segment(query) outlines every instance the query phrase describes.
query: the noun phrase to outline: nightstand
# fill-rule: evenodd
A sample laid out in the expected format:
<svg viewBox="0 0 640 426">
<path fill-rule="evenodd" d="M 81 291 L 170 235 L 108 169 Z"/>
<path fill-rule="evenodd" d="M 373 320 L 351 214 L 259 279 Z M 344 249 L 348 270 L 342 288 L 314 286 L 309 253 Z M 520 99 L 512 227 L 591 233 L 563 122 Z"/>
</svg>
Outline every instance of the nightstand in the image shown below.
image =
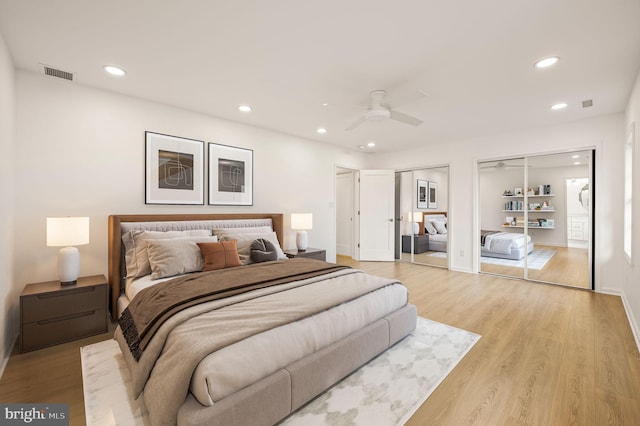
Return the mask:
<svg viewBox="0 0 640 426">
<path fill-rule="evenodd" d="M 74 340 L 92 335 L 108 332 L 107 308 L 108 304 L 108 280 L 102 275 L 79 277 L 76 285 L 62 287 L 58 281 L 35 283 L 26 285 L 20 296 L 21 330 L 20 336 L 22 352 L 34 350 Z"/>
<path fill-rule="evenodd" d="M 429 239 L 428 234 L 421 235 L 415 234 L 413 235 L 414 245 L 414 254 L 418 254 L 423 253 L 429 250 Z M 402 252 L 407 253 L 411 253 L 411 235 L 402 235 Z"/>
<path fill-rule="evenodd" d="M 300 251 L 296 249 L 285 250 L 284 252 L 288 258 L 298 258 L 302 257 L 307 258 L 311 258 L 319 260 L 326 261 L 326 250 L 312 248 L 308 248 L 304 251 Z"/>
</svg>

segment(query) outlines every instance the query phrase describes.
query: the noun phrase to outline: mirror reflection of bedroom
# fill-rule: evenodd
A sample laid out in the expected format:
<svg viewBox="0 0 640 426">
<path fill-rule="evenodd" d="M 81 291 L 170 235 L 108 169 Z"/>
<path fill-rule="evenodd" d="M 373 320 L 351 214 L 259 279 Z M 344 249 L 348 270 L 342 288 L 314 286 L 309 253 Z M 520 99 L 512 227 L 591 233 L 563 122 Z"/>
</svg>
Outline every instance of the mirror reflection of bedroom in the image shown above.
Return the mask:
<svg viewBox="0 0 640 426">
<path fill-rule="evenodd" d="M 591 203 L 592 151 L 575 152 L 535 156 L 479 163 L 480 245 L 480 272 L 583 288 L 591 289 L 591 225 L 593 218 Z"/>
<path fill-rule="evenodd" d="M 437 267 L 448 268 L 448 200 L 449 166 L 443 166 L 396 172 L 396 203 L 397 215 L 400 219 L 396 253 L 396 259 L 407 262 Z"/>
</svg>

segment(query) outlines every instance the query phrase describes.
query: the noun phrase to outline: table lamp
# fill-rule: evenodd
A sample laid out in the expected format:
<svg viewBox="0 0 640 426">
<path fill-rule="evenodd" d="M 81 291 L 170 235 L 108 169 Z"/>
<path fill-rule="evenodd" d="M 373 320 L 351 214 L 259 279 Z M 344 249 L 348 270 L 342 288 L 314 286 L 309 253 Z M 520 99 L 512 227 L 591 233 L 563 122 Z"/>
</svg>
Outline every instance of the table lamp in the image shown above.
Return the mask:
<svg viewBox="0 0 640 426">
<path fill-rule="evenodd" d="M 419 223 L 422 222 L 422 213 L 423 212 L 420 211 L 416 212 L 409 212 L 406 214 L 407 220 L 410 223 L 411 229 L 409 233 L 411 233 L 415 235 L 419 234 L 420 230 Z"/>
<path fill-rule="evenodd" d="M 296 239 L 296 243 L 298 251 L 305 251 L 307 248 L 308 238 L 306 230 L 312 229 L 312 213 L 295 213 L 291 215 L 291 227 L 293 230 L 297 230 Z"/>
<path fill-rule="evenodd" d="M 60 217 L 56 218 L 47 218 L 47 246 L 65 247 L 59 250 L 57 260 L 57 266 L 60 283 L 63 286 L 76 284 L 80 268 L 80 259 L 79 250 L 73 246 L 89 244 L 89 217 Z"/>
</svg>

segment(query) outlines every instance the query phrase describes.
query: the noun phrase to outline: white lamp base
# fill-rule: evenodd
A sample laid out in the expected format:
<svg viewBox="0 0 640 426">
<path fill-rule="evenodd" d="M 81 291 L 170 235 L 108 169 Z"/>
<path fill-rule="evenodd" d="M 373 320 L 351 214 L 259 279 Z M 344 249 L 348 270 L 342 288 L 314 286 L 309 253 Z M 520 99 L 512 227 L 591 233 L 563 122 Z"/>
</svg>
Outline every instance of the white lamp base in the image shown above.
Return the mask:
<svg viewBox="0 0 640 426">
<path fill-rule="evenodd" d="M 298 230 L 296 236 L 296 243 L 298 251 L 305 251 L 307 248 L 308 241 L 308 237 L 307 232 L 303 230 Z"/>
<path fill-rule="evenodd" d="M 73 285 L 77 283 L 77 279 L 79 275 L 80 265 L 80 259 L 79 250 L 75 247 L 66 247 L 59 250 L 57 260 L 58 275 L 61 285 Z"/>
</svg>

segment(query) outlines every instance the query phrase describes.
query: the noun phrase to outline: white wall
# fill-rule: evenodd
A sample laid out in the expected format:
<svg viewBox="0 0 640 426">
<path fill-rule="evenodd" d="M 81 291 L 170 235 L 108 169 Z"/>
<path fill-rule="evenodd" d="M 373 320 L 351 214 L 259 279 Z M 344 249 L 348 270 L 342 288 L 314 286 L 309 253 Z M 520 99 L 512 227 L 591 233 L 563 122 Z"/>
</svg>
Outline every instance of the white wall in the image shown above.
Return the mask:
<svg viewBox="0 0 640 426">
<path fill-rule="evenodd" d="M 20 238 L 15 241 L 15 279 L 20 289 L 27 283 L 56 279 L 56 248 L 45 246 L 45 217 L 50 216 L 82 215 L 91 218 L 91 243 L 79 248 L 81 255 L 81 275 L 107 274 L 107 216 L 112 214 L 260 212 L 285 212 L 285 229 L 289 230 L 290 212 L 313 212 L 313 230 L 308 231 L 310 246 L 326 248 L 328 261 L 335 260 L 334 204 L 335 164 L 362 169 L 364 154 L 203 115 L 168 106 L 111 93 L 28 72 L 18 71 L 16 75 L 17 108 L 15 158 L 15 226 L 20 232 Z M 225 206 L 164 206 L 144 204 L 144 130 L 252 149 L 254 153 L 254 205 L 241 207 Z M 284 247 L 295 247 L 295 233 L 288 231 L 285 236 Z M 15 307 L 18 301 L 14 298 L 7 303 Z"/>
<path fill-rule="evenodd" d="M 0 201 L 0 310 L 9 314 L 0 316 L 0 377 L 8 358 L 12 345 L 17 335 L 17 311 L 16 298 L 19 293 L 18 286 L 14 278 L 13 255 L 13 200 L 13 174 L 14 166 L 13 157 L 14 135 L 14 111 L 15 107 L 14 82 L 14 66 L 2 35 L 0 33 Z"/>
<path fill-rule="evenodd" d="M 624 141 L 632 125 L 635 122 L 635 136 L 633 174 L 633 187 L 632 256 L 631 266 L 626 260 L 622 262 L 623 277 L 621 278 L 623 298 L 636 337 L 636 341 L 640 347 L 640 73 L 639 73 L 629 100 L 626 112 Z M 622 230 L 622 218 L 618 223 L 618 227 Z M 621 160 L 618 164 L 621 170 L 624 163 Z M 621 211 L 623 204 L 618 204 Z"/>
<path fill-rule="evenodd" d="M 476 161 L 506 158 L 543 153 L 556 153 L 560 151 L 593 147 L 597 148 L 596 169 L 596 239 L 595 260 L 597 290 L 614 292 L 619 291 L 621 285 L 622 243 L 621 229 L 616 225 L 622 223 L 622 172 L 621 168 L 624 136 L 624 114 L 616 114 L 567 124 L 525 131 L 439 144 L 425 144 L 424 148 L 397 153 L 374 154 L 369 167 L 405 169 L 426 167 L 430 164 L 416 163 L 416 159 L 429 158 L 433 165 L 450 164 L 449 214 L 452 232 L 449 250 L 452 269 L 462 271 L 477 271 L 478 239 L 476 232 L 480 227 L 475 222 L 477 201 L 474 201 L 477 185 L 475 175 Z"/>
</svg>

